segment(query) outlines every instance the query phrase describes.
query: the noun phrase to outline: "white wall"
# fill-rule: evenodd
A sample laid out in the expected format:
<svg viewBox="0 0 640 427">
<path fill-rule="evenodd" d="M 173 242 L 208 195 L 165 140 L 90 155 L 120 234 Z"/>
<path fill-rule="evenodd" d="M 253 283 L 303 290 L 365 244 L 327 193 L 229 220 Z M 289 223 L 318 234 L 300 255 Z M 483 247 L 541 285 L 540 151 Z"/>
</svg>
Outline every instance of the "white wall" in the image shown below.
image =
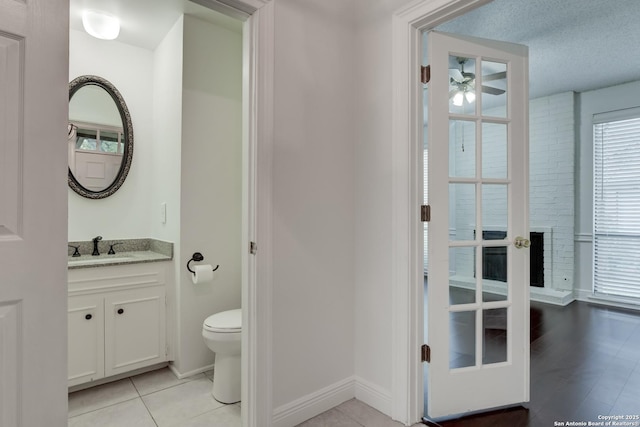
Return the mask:
<svg viewBox="0 0 640 427">
<path fill-rule="evenodd" d="M 355 60 L 354 32 L 353 28 L 354 10 L 352 1 L 277 0 L 275 7 L 275 80 L 273 184 L 273 401 L 276 412 L 284 405 L 352 377 L 354 372 L 354 261 L 356 250 L 354 243 L 355 211 L 354 165 L 355 125 L 355 84 L 364 74 L 355 71 L 362 68 Z"/>
<path fill-rule="evenodd" d="M 180 301 L 175 285 L 180 281 L 182 258 L 180 244 L 180 188 L 181 166 L 182 102 L 183 17 L 181 16 L 169 31 L 153 52 L 153 90 L 154 94 L 153 111 L 153 132 L 154 148 L 152 158 L 154 189 L 151 193 L 150 204 L 151 215 L 148 219 L 153 237 L 174 243 L 174 262 L 170 274 L 171 279 L 168 295 L 174 296 L 167 299 L 167 318 L 173 320 L 167 323 L 170 346 L 170 356 L 177 357 L 178 332 L 181 321 L 177 313 L 177 308 Z M 166 222 L 163 223 L 160 208 L 163 202 L 166 206 Z"/>
<path fill-rule="evenodd" d="M 153 59 L 151 51 L 115 41 L 105 41 L 96 39 L 81 31 L 70 30 L 69 75 L 70 81 L 78 76 L 90 74 L 102 77 L 111 82 L 123 96 L 131 115 L 134 133 L 134 149 L 132 165 L 128 176 L 122 187 L 113 195 L 105 199 L 95 200 L 83 198 L 69 188 L 69 225 L 68 232 L 70 241 L 88 240 L 101 234 L 106 240 L 149 237 L 152 233 L 148 219 L 151 215 L 150 194 L 155 185 L 152 176 L 153 125 L 152 120 L 153 92 L 152 82 L 153 68 Z"/>
<path fill-rule="evenodd" d="M 117 105 L 108 93 L 102 87 L 91 85 L 86 86 L 75 92 L 72 99 L 69 103 L 69 119 L 74 121 L 123 128 L 122 120 Z"/>
<path fill-rule="evenodd" d="M 156 238 L 177 243 L 179 239 L 180 227 L 180 181 L 181 165 L 179 160 L 181 151 L 182 108 L 182 82 L 183 32 L 183 17 L 180 17 L 153 52 L 153 90 L 154 94 L 153 111 L 153 131 L 154 149 L 152 153 L 153 177 L 155 185 L 151 195 L 151 216 L 148 220 L 151 224 L 153 234 Z M 160 211 L 160 203 L 166 203 L 166 222 L 162 222 Z"/>
<path fill-rule="evenodd" d="M 186 15 L 184 21 L 182 93 L 182 117 L 180 195 L 180 257 L 178 267 L 178 289 L 179 343 L 175 366 L 180 373 L 188 373 L 213 363 L 214 355 L 204 344 L 201 334 L 204 319 L 214 313 L 240 307 L 241 287 L 241 228 L 242 208 L 241 204 L 242 186 L 242 34 Z M 212 283 L 194 285 L 184 265 L 194 252 L 201 252 L 205 258 L 204 263 L 220 264 Z"/>
<path fill-rule="evenodd" d="M 545 288 L 572 291 L 574 276 L 574 231 L 575 191 L 574 187 L 575 173 L 575 145 L 576 141 L 575 110 L 575 95 L 572 91 L 558 94 L 531 100 L 530 107 L 530 225 L 534 232 L 537 228 L 552 228 L 552 240 L 551 245 L 552 255 L 550 271 L 545 271 Z"/>
<path fill-rule="evenodd" d="M 576 282 L 575 291 L 578 298 L 584 299 L 592 293 L 593 276 L 592 272 L 593 264 L 592 252 L 593 214 L 593 126 L 592 118 L 594 114 L 631 108 L 640 106 L 638 95 L 640 91 L 640 81 L 581 93 L 578 97 L 579 103 L 579 130 L 580 140 L 577 146 L 577 153 L 578 165 L 576 173 L 576 190 L 577 194 L 576 209 Z"/>
<path fill-rule="evenodd" d="M 355 169 L 355 248 L 355 332 L 355 375 L 376 392 L 371 394 L 356 394 L 359 398 L 390 414 L 392 379 L 392 257 L 392 152 L 393 142 L 391 138 L 392 92 L 391 59 L 391 19 L 393 12 L 411 0 L 381 0 L 372 4 L 367 0 L 358 0 L 358 21 L 356 39 L 356 56 L 357 70 L 362 70 L 355 81 L 356 101 L 354 118 L 356 130 L 354 161 Z"/>
</svg>

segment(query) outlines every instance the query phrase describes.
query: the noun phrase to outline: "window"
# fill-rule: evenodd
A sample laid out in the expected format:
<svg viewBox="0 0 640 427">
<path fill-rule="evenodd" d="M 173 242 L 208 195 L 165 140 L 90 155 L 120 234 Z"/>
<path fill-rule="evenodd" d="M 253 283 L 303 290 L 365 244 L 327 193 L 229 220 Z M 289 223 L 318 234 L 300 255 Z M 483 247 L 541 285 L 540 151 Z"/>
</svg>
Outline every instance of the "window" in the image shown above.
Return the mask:
<svg viewBox="0 0 640 427">
<path fill-rule="evenodd" d="M 103 154 L 123 155 L 124 151 L 125 140 L 122 128 L 113 128 L 100 125 L 86 124 L 79 124 L 77 129 L 76 150 L 88 152 L 92 151 Z"/>
<path fill-rule="evenodd" d="M 640 298 L 640 108 L 616 112 L 594 115 L 594 231 L 593 236 L 594 294 L 624 297 Z"/>
</svg>

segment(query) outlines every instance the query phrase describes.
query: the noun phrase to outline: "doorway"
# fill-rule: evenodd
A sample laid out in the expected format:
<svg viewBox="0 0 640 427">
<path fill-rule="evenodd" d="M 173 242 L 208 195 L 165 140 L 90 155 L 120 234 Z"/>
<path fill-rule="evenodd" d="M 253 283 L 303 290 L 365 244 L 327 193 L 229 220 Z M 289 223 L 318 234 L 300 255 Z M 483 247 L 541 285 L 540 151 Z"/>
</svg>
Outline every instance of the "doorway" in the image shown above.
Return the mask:
<svg viewBox="0 0 640 427">
<path fill-rule="evenodd" d="M 551 78 L 541 79 L 548 93 L 532 102 L 532 109 L 540 104 L 553 102 L 555 111 L 566 110 L 565 117 L 579 117 L 581 124 L 579 129 L 569 123 L 567 138 L 562 138 L 559 132 L 554 133 L 554 160 L 559 166 L 553 168 L 560 190 L 544 191 L 545 195 L 563 191 L 559 203 L 569 202 L 559 210 L 544 209 L 536 211 L 541 213 L 557 212 L 554 218 L 559 218 L 561 213 L 573 217 L 574 204 L 577 210 L 574 224 L 572 220 L 561 226 L 571 231 L 564 237 L 560 236 L 558 227 L 548 227 L 535 217 L 536 210 L 532 203 L 531 230 L 543 234 L 544 256 L 542 260 L 544 288 L 531 288 L 532 298 L 536 295 L 539 300 L 564 305 L 576 298 L 585 301 L 596 301 L 591 290 L 592 243 L 591 238 L 592 194 L 591 181 L 592 152 L 591 141 L 592 135 L 591 116 L 598 113 L 637 106 L 637 102 L 624 95 L 633 91 L 637 84 L 628 84 L 599 90 L 605 86 L 638 79 L 637 74 L 622 80 L 615 80 L 614 72 L 591 74 L 592 79 L 603 78 L 611 83 L 590 86 L 581 81 L 579 85 L 586 91 L 578 96 L 574 93 L 557 91 L 559 80 Z M 551 44 L 579 42 L 583 45 L 589 37 L 573 36 L 567 37 L 568 32 L 574 31 L 572 24 L 562 25 L 535 32 L 520 25 L 518 35 L 535 33 L 543 36 L 536 41 L 546 47 L 544 57 L 550 56 Z M 606 13 L 609 26 L 600 31 L 616 34 L 628 31 L 625 25 L 617 24 L 611 28 L 611 22 L 623 23 L 633 18 L 621 15 L 631 13 L 621 4 L 621 12 L 610 10 Z M 464 14 L 457 10 L 446 16 L 465 18 L 465 28 L 492 32 L 496 30 L 493 25 L 486 25 L 487 19 L 481 19 L 475 13 Z M 581 11 L 592 16 L 589 22 L 594 26 L 606 25 L 594 15 L 602 14 L 601 5 L 594 3 L 589 5 L 581 4 Z M 408 18 L 404 23 L 412 23 L 417 26 L 425 23 L 424 15 L 418 17 L 414 10 L 405 10 L 397 15 Z M 582 76 L 577 71 L 582 60 L 578 58 L 569 60 L 564 64 L 572 64 L 572 84 L 577 88 Z M 599 61 L 615 64 L 618 58 L 604 52 L 614 53 L 615 43 L 598 50 L 605 59 Z M 534 168 L 533 159 L 544 151 L 552 151 L 531 139 L 532 173 Z M 566 243 L 567 251 L 561 251 L 570 261 L 565 264 L 559 262 L 548 254 L 558 253 L 558 247 Z M 532 10 L 525 7 L 524 11 L 512 9 L 506 14 L 514 20 Z M 538 67 L 530 72 L 542 73 L 559 67 Z M 455 9 L 461 5 L 454 2 L 447 2 L 446 6 Z M 534 184 L 532 175 L 532 195 L 534 186 L 546 186 L 541 182 Z M 554 19 L 559 20 L 564 10 L 559 10 Z M 551 162 L 540 157 L 540 164 L 545 165 Z M 541 122 L 541 130 L 552 126 Z M 443 31 L 455 31 L 444 24 Z M 552 128 L 560 129 L 558 121 Z M 538 114 L 532 116 L 532 120 L 538 120 Z M 408 322 L 405 327 L 418 325 Z M 586 55 L 592 63 L 594 56 Z M 414 102 L 406 98 L 408 106 Z M 443 17 L 441 22 L 452 22 Z M 565 243 L 560 243 L 557 238 L 562 238 Z M 559 36 L 560 28 L 565 37 Z M 400 269 L 406 273 L 410 269 Z M 572 52 L 581 52 L 579 48 Z M 408 39 L 406 45 L 411 45 Z M 550 120 L 547 114 L 545 120 Z M 395 276 L 400 280 L 402 276 Z"/>
<path fill-rule="evenodd" d="M 106 240 L 118 235 L 122 241 L 150 237 L 173 246 L 172 261 L 151 264 L 158 270 L 158 323 L 152 315 L 143 315 L 145 328 L 134 337 L 132 325 L 122 326 L 115 333 L 114 319 L 133 319 L 138 310 L 118 307 L 116 317 L 109 305 L 115 296 L 106 286 L 98 290 L 104 298 L 104 329 L 96 323 L 96 337 L 104 330 L 104 349 L 94 351 L 104 355 L 104 370 L 97 368 L 81 378 L 73 378 L 88 371 L 76 359 L 92 347 L 76 343 L 92 341 L 82 339 L 77 329 L 85 319 L 76 299 L 87 293 L 76 270 L 69 270 L 69 300 L 81 322 L 69 322 L 69 385 L 85 387 L 101 382 L 129 376 L 118 383 L 127 388 L 120 395 L 132 395 L 148 413 L 144 420 L 165 418 L 154 407 L 153 400 L 198 386 L 203 392 L 212 386 L 200 370 L 210 371 L 215 356 L 202 339 L 203 321 L 214 313 L 240 308 L 243 246 L 241 240 L 243 211 L 251 207 L 242 201 L 242 184 L 248 171 L 243 170 L 242 106 L 242 22 L 186 2 L 184 12 L 173 17 L 149 46 L 123 29 L 121 39 L 102 41 L 72 27 L 70 34 L 70 79 L 82 74 L 100 75 L 118 87 L 130 110 L 135 137 L 134 162 L 126 183 L 119 191 L 98 203 L 69 194 L 69 240 L 81 240 L 88 234 L 78 217 L 89 216 L 98 224 Z M 79 391 L 73 386 L 69 399 L 69 422 L 80 425 L 113 402 L 97 399 L 88 408 L 80 404 L 101 391 L 93 388 Z M 195 285 L 183 263 L 195 253 L 204 254 L 204 264 L 221 265 L 213 276 Z M 126 364 L 115 350 L 124 347 L 123 341 L 141 342 L 145 332 L 158 330 L 152 358 L 148 349 L 144 354 L 133 345 L 129 345 Z M 150 390 L 140 385 L 151 380 L 153 374 L 138 375 L 134 368 L 154 369 L 162 366 L 157 363 L 168 363 L 171 371 L 158 372 L 158 378 L 172 379 L 161 390 Z M 139 27 L 146 29 L 149 23 L 124 4 L 119 15 L 122 21 L 136 21 Z M 93 268 L 93 276 L 127 274 L 122 267 Z M 220 399 L 228 403 L 240 401 L 240 373 L 235 376 L 237 395 Z M 217 402 L 211 397 L 203 409 L 215 414 Z M 118 294 L 118 305 L 126 301 L 142 297 Z M 236 334 L 238 365 L 240 356 L 240 334 Z M 198 381 L 185 383 L 182 379 L 199 375 Z M 108 221 L 126 214 L 126 220 Z M 97 386 L 108 390 L 115 384 Z M 107 9 L 111 3 L 94 6 Z M 76 8 L 72 2 L 72 19 Z"/>
<path fill-rule="evenodd" d="M 270 237 L 268 233 L 269 204 L 262 204 L 258 207 L 257 198 L 269 193 L 271 179 L 270 164 L 266 159 L 270 157 L 272 111 L 268 107 L 271 103 L 272 68 L 271 64 L 273 5 L 262 1 L 224 0 L 194 2 L 240 20 L 239 30 L 242 34 L 242 42 L 238 43 L 238 51 L 243 64 L 234 74 L 242 86 L 243 97 L 238 123 L 243 128 L 242 137 L 237 140 L 243 147 L 238 153 L 243 159 L 238 162 L 237 173 L 244 168 L 242 183 L 238 182 L 237 189 L 238 199 L 242 198 L 245 209 L 236 216 L 238 223 L 242 220 L 242 230 L 238 227 L 237 246 L 238 270 L 242 269 L 242 283 L 237 282 L 237 299 L 235 307 L 243 306 L 243 357 L 243 416 L 246 425 L 253 425 L 268 416 L 263 414 L 270 407 L 268 388 L 270 373 L 266 367 L 270 365 L 270 341 L 267 333 L 270 329 L 270 307 L 262 306 L 271 299 L 266 297 L 270 292 L 270 278 L 268 273 L 257 275 L 269 264 Z M 188 252 L 186 246 L 183 252 L 174 254 L 178 281 L 187 279 L 187 287 L 194 287 L 182 261 L 185 256 L 187 261 L 197 247 Z M 197 325 L 199 331 L 202 327 L 202 319 L 212 313 L 202 314 L 198 313 L 186 320 Z M 260 257 L 249 252 L 249 242 L 260 242 Z M 206 261 L 215 264 L 217 256 L 203 249 Z M 168 219 L 175 218 L 175 211 L 169 203 L 167 213 Z M 191 342 L 203 343 L 199 334 L 192 334 Z M 150 217 L 156 219 L 158 209 L 152 209 Z M 182 373 L 188 373 L 195 363 L 185 367 Z M 182 135 L 173 135 L 173 141 L 179 141 Z M 173 2 L 173 6 L 186 3 L 181 0 Z M 262 355 L 259 359 L 256 354 L 259 347 Z M 257 288 L 258 276 L 262 286 Z M 257 317 L 258 310 L 261 317 L 259 323 Z M 219 221 L 223 228 L 225 221 Z M 210 162 L 209 167 L 216 165 Z M 199 316 L 200 320 L 192 320 Z M 165 87 L 167 93 L 170 87 Z"/>
<path fill-rule="evenodd" d="M 424 315 L 431 316 L 429 311 L 423 312 L 424 274 L 422 246 L 424 227 L 420 219 L 419 201 L 416 195 L 421 187 L 415 183 L 421 182 L 423 150 L 422 133 L 416 130 L 423 127 L 422 102 L 423 87 L 420 83 L 421 39 L 422 32 L 433 28 L 440 23 L 461 15 L 488 2 L 467 3 L 453 0 L 437 10 L 426 2 L 415 4 L 399 11 L 394 15 L 393 28 L 393 40 L 394 56 L 393 71 L 394 81 L 393 138 L 397 143 L 394 150 L 394 172 L 393 181 L 394 203 L 393 209 L 394 225 L 394 293 L 394 341 L 397 350 L 393 355 L 394 377 L 392 418 L 407 422 L 415 422 L 421 418 L 424 412 L 422 365 L 419 354 L 414 350 L 423 344 Z M 448 231 L 440 227 L 441 241 L 448 241 Z M 434 265 L 434 251 L 429 250 L 429 266 Z M 446 267 L 439 273 L 444 275 L 443 282 L 448 283 L 448 272 Z M 429 268 L 429 280 L 433 280 L 434 271 Z M 445 149 L 441 159 L 450 157 Z M 449 99 L 448 91 L 439 98 Z M 445 288 L 443 299 L 448 299 L 448 292 Z M 429 152 L 429 160 L 433 161 L 434 153 Z M 430 191 L 429 198 L 439 197 Z M 440 371 L 450 371 L 448 365 Z M 441 205 L 449 205 L 445 198 Z M 432 214 L 432 222 L 436 214 L 435 210 Z M 433 222 L 428 226 L 435 229 Z M 482 349 L 475 356 L 481 355 Z"/>
<path fill-rule="evenodd" d="M 426 35 L 430 78 L 426 84 L 428 165 L 423 168 L 428 175 L 429 199 L 424 202 L 432 210 L 428 233 L 428 276 L 425 321 L 428 348 L 432 356 L 426 360 L 428 392 L 425 410 L 430 419 L 521 403 L 528 401 L 528 296 L 528 240 L 520 236 L 528 236 L 528 208 L 527 48 L 520 45 L 430 31 Z M 506 271 L 505 282 L 485 278 L 487 256 L 496 250 L 504 253 L 499 268 Z M 504 230 L 503 238 L 496 238 L 494 230 Z M 487 383 L 499 384 L 487 392 Z"/>
</svg>

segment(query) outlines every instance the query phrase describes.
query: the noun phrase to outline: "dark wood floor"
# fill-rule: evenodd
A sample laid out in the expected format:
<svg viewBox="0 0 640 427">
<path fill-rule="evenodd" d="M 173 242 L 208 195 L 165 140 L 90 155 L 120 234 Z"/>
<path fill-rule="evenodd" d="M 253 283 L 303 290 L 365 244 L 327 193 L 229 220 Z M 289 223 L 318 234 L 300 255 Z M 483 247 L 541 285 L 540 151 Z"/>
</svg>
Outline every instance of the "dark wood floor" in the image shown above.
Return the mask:
<svg viewBox="0 0 640 427">
<path fill-rule="evenodd" d="M 609 308 L 577 301 L 565 307 L 531 302 L 531 398 L 527 409 L 522 407 L 488 413 L 439 423 L 445 427 L 536 427 L 559 426 L 572 421 L 588 423 L 602 421 L 599 416 L 617 415 L 631 417 L 640 416 L 640 312 Z M 638 423 L 629 425 L 640 426 L 640 420 L 622 420 Z"/>
</svg>

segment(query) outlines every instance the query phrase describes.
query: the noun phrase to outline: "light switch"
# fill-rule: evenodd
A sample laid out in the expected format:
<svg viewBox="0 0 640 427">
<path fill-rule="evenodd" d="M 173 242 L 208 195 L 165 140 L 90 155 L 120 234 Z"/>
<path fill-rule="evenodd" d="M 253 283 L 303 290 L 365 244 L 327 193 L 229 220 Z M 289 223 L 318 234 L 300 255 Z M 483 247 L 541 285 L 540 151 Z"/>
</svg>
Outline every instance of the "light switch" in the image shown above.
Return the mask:
<svg viewBox="0 0 640 427">
<path fill-rule="evenodd" d="M 166 224 L 167 216 L 167 209 L 166 202 L 162 202 L 160 208 L 160 214 L 161 222 L 162 224 Z"/>
</svg>

